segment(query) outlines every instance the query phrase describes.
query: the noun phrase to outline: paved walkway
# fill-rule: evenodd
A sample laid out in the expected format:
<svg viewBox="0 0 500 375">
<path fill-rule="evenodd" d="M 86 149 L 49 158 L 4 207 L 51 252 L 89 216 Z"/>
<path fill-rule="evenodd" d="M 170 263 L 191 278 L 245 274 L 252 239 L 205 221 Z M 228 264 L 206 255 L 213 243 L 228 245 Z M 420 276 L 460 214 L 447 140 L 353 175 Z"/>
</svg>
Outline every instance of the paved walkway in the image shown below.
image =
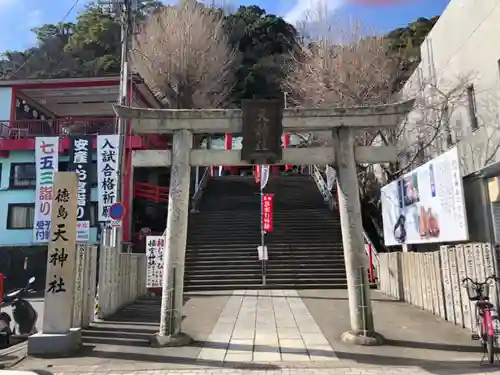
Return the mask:
<svg viewBox="0 0 500 375">
<path fill-rule="evenodd" d="M 320 361 L 337 360 L 336 355 L 307 308 L 295 290 L 249 290 L 245 291 L 235 291 L 227 303 L 198 358 L 204 360 L 233 361 L 241 362 Z"/>
<path fill-rule="evenodd" d="M 469 332 L 428 313 L 375 292 L 372 295 L 374 317 L 377 330 L 387 338 L 386 345 L 379 347 L 348 346 L 340 340 L 341 333 L 349 329 L 349 310 L 346 290 L 267 291 L 185 293 L 183 330 L 195 340 L 191 345 L 177 348 L 150 348 L 148 338 L 159 329 L 160 299 L 146 299 L 128 307 L 107 321 L 98 323 L 83 331 L 83 349 L 72 358 L 56 358 L 52 359 L 28 358 L 14 368 L 21 370 L 42 370 L 57 374 L 84 373 L 88 375 L 124 374 L 164 375 L 225 375 L 376 375 L 404 373 L 408 375 L 457 375 L 490 373 L 500 375 L 499 367 L 492 368 L 480 366 L 481 350 L 477 342 L 471 342 Z"/>
<path fill-rule="evenodd" d="M 321 369 L 298 369 L 264 370 L 259 371 L 257 370 L 219 369 L 215 372 L 211 369 L 185 370 L 165 370 L 145 371 L 123 372 L 118 371 L 106 372 L 99 371 L 91 372 L 64 372 L 52 373 L 48 371 L 27 373 L 24 375 L 64 375 L 68 374 L 75 375 L 79 374 L 84 375 L 180 375 L 274 375 L 404 375 L 430 375 L 436 373 L 413 367 L 380 367 L 371 369 L 349 368 Z M 500 371 L 486 368 L 482 370 L 467 372 L 458 372 L 455 370 L 437 373 L 441 375 L 500 375 Z M 18 373 L 10 374 L 6 371 L 5 375 L 22 375 Z"/>
</svg>

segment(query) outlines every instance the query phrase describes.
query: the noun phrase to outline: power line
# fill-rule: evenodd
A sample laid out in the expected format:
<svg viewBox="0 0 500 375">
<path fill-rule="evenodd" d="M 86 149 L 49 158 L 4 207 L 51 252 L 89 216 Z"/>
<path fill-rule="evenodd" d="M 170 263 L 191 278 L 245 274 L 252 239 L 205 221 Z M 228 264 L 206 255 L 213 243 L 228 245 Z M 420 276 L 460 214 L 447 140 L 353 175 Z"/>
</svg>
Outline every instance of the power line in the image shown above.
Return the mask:
<svg viewBox="0 0 500 375">
<path fill-rule="evenodd" d="M 78 4 L 81 1 L 79 0 L 75 0 L 74 2 L 67 12 L 63 18 L 60 22 L 60 23 L 64 23 L 68 17 Z M 27 60 L 14 72 L 6 79 L 10 79 L 13 77 L 27 65 L 29 61 L 33 58 L 34 54 L 30 55 Z"/>
</svg>

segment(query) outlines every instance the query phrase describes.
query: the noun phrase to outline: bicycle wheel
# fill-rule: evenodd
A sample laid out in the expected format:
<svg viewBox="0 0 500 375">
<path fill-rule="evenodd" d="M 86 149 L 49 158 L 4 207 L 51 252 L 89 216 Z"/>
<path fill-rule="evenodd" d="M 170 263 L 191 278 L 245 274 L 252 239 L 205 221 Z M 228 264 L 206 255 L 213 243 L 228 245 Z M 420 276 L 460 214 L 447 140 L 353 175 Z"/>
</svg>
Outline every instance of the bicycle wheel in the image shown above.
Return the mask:
<svg viewBox="0 0 500 375">
<path fill-rule="evenodd" d="M 487 339 L 487 344 L 486 342 L 487 350 L 488 362 L 491 364 L 495 363 L 494 362 L 494 347 L 495 337 L 493 336 L 488 336 Z"/>
</svg>

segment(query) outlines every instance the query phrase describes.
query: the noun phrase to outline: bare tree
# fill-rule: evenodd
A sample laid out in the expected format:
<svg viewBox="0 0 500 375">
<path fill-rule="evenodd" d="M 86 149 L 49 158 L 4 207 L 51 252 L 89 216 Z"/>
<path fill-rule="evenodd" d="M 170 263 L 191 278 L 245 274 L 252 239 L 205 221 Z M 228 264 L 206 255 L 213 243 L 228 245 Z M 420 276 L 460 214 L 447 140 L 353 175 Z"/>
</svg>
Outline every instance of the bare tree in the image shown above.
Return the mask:
<svg viewBox="0 0 500 375">
<path fill-rule="evenodd" d="M 499 132 L 483 131 L 481 141 L 476 135 L 475 142 L 465 142 L 465 137 L 456 135 L 455 124 L 451 121 L 468 105 L 465 93 L 475 76 L 471 73 L 439 80 L 433 75 L 425 74 L 420 65 L 400 91 L 402 75 L 406 74 L 402 65 L 404 51 L 399 54 L 389 52 L 386 38 L 369 34 L 361 24 L 354 22 L 347 23 L 347 27 L 332 27 L 325 10 L 321 10 L 312 24 L 312 31 L 307 30 L 307 21 L 302 27 L 302 33 L 314 37 L 297 42 L 300 53 L 300 59 L 294 59 L 284 83 L 284 91 L 288 92 L 288 102 L 295 106 L 314 107 L 342 107 L 362 105 L 378 105 L 408 99 L 415 99 L 414 110 L 396 129 L 372 132 L 364 132 L 357 135 L 357 144 L 365 146 L 375 145 L 396 146 L 400 155 L 399 162 L 376 166 L 377 178 L 373 178 L 374 167 L 366 165 L 359 165 L 362 194 L 365 189 L 372 190 L 371 183 L 385 183 L 394 180 L 402 174 L 436 156 L 455 143 L 464 143 L 460 147 L 472 149 L 468 152 L 483 163 L 496 155 L 500 144 L 494 136 Z M 328 144 L 332 141 L 329 133 L 298 134 L 303 146 Z M 482 95 L 483 108 L 487 106 L 488 119 L 479 119 L 485 124 L 499 123 L 497 119 L 492 122 L 492 117 L 498 117 L 493 99 Z"/>
<path fill-rule="evenodd" d="M 303 23 L 301 34 L 309 36 L 305 39 L 297 42 L 299 52 L 296 57 L 291 58 L 292 62 L 283 84 L 284 90 L 289 93 L 289 103 L 294 106 L 313 107 L 317 108 L 326 107 L 344 107 L 362 105 L 377 105 L 387 103 L 395 100 L 393 93 L 399 80 L 398 60 L 392 58 L 387 54 L 388 46 L 386 39 L 370 33 L 358 22 L 340 22 L 335 27 L 329 23 L 333 20 L 324 15 L 328 11 L 320 10 L 315 20 Z M 331 135 L 326 133 L 305 134 L 299 135 L 305 144 L 324 144 L 331 142 Z M 367 142 L 376 135 L 363 134 Z"/>
<path fill-rule="evenodd" d="M 237 53 L 229 46 L 224 26 L 224 19 L 222 13 L 212 8 L 203 6 L 195 1 L 187 0 L 176 6 L 167 6 L 156 12 L 140 27 L 140 31 L 135 40 L 132 56 L 134 68 L 169 108 L 219 108 L 226 105 L 235 81 L 234 66 L 237 60 Z"/>
<path fill-rule="evenodd" d="M 487 117 L 478 121 L 484 125 L 489 124 L 488 130 L 475 131 L 475 142 L 470 142 L 471 133 L 465 137 L 456 132 L 457 116 L 468 107 L 466 94 L 467 88 L 474 79 L 473 74 L 437 80 L 435 75 L 424 74 L 419 66 L 401 91 L 402 79 L 407 73 L 402 65 L 405 51 L 399 55 L 389 51 L 386 38 L 369 34 L 359 23 L 351 22 L 344 28 L 335 27 L 327 20 L 313 22 L 313 30 L 307 34 L 311 39 L 298 41 L 300 58 L 294 60 L 284 83 L 284 91 L 288 92 L 289 103 L 296 106 L 313 107 L 343 107 L 361 105 L 378 105 L 408 99 L 415 99 L 414 110 L 396 129 L 372 132 L 364 132 L 357 135 L 357 144 L 366 146 L 375 145 L 396 146 L 399 153 L 399 162 L 374 166 L 368 165 L 359 165 L 360 193 L 364 207 L 370 206 L 380 213 L 380 187 L 439 154 L 457 142 L 464 155 L 466 150 L 483 164 L 496 155 L 499 148 L 500 129 L 491 129 L 492 124 L 498 124 L 498 119 L 493 121 L 496 110 L 490 110 Z M 329 133 L 298 134 L 302 146 L 327 144 L 332 141 Z M 470 156 L 463 158 L 471 165 Z M 480 99 L 486 102 L 487 95 Z"/>
<path fill-rule="evenodd" d="M 224 25 L 223 12 L 202 5 L 193 0 L 184 0 L 177 6 L 167 6 L 153 13 L 145 22 L 136 38 L 131 57 L 136 71 L 140 73 L 148 85 L 168 108 L 176 109 L 219 108 L 223 107 L 228 103 L 235 80 L 234 65 L 237 60 L 237 55 L 229 45 Z M 164 269 L 159 336 L 166 336 L 180 333 L 179 306 L 182 306 L 182 282 L 178 282 L 184 277 L 184 252 L 172 249 L 173 254 L 171 260 L 165 262 Z M 175 281 L 171 278 L 172 261 L 177 263 Z M 172 175 L 184 173 L 181 168 L 172 167 Z M 202 143 L 199 134 L 193 141 L 197 144 Z M 175 216 L 175 207 L 173 213 L 169 213 L 169 219 Z M 168 324 L 170 320 L 175 323 L 173 327 Z M 171 191 L 179 188 L 173 185 Z M 171 185 L 176 180 L 172 178 Z"/>
</svg>

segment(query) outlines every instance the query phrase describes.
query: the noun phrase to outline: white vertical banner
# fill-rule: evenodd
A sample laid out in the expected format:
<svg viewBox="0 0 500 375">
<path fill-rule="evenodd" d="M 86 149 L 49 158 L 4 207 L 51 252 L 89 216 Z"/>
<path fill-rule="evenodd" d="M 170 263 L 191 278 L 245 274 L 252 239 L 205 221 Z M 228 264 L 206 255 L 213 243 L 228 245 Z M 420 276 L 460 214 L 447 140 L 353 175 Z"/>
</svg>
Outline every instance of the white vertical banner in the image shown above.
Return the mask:
<svg viewBox="0 0 500 375">
<path fill-rule="evenodd" d="M 103 222 L 108 222 L 112 221 L 109 215 L 109 207 L 114 204 L 117 200 L 118 185 L 119 181 L 117 172 L 119 153 L 119 135 L 113 134 L 115 135 L 97 135 L 97 171 L 98 193 L 98 221 Z"/>
<path fill-rule="evenodd" d="M 163 273 L 164 262 L 165 248 L 165 236 L 146 236 L 146 246 L 147 268 L 147 279 L 146 284 L 148 288 L 153 288 L 162 287 Z"/>
<path fill-rule="evenodd" d="M 327 187 L 329 191 L 331 191 L 336 181 L 336 172 L 334 168 L 329 165 L 327 165 L 325 171 Z"/>
<path fill-rule="evenodd" d="M 75 274 L 74 295 L 73 312 L 72 323 L 72 327 L 82 327 L 83 298 L 84 277 L 85 267 L 85 256 L 87 248 L 88 247 L 84 244 L 81 243 L 76 245 Z M 77 230 L 77 239 L 78 237 L 78 228 Z"/>
<path fill-rule="evenodd" d="M 47 243 L 48 241 L 51 228 L 51 222 L 53 191 L 54 173 L 58 171 L 59 153 L 59 137 L 36 137 L 35 142 L 36 184 L 35 208 L 33 232 L 33 243 Z"/>
<path fill-rule="evenodd" d="M 260 189 L 263 190 L 267 184 L 269 179 L 270 171 L 270 166 L 268 165 L 261 165 L 260 170 Z"/>
</svg>

